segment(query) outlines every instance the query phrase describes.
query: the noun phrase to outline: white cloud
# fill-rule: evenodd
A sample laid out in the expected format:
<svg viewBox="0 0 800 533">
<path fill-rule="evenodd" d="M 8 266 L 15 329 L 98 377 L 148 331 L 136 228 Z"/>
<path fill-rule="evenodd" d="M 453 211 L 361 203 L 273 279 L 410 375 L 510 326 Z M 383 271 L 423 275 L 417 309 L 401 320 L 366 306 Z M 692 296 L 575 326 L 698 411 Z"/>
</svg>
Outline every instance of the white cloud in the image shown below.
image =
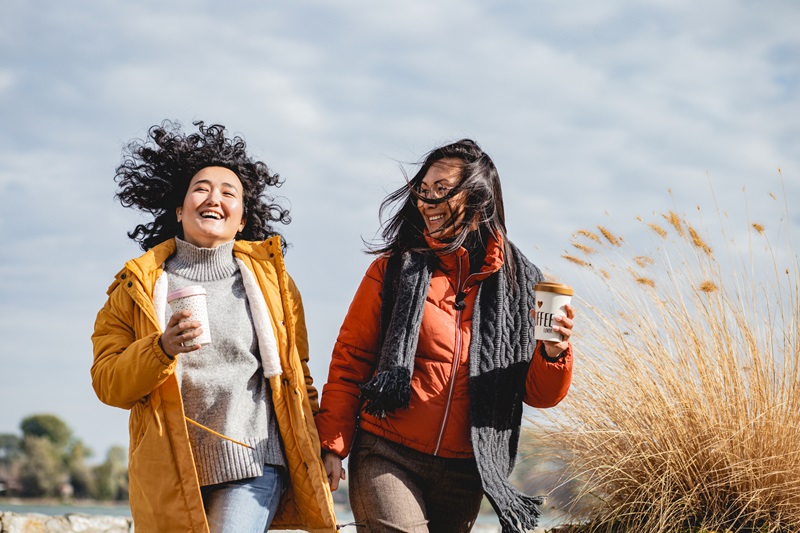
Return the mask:
<svg viewBox="0 0 800 533">
<path fill-rule="evenodd" d="M 125 260 L 139 252 L 125 235 L 141 218 L 115 204 L 113 176 L 123 144 L 164 119 L 219 121 L 246 138 L 251 150 L 287 179 L 279 194 L 287 197 L 295 221 L 283 230 L 293 245 L 286 261 L 304 293 L 314 352 L 312 369 L 318 382 L 324 381 L 329 353 L 344 312 L 370 258 L 362 254 L 361 237 L 372 239 L 378 227 L 377 209 L 385 194 L 402 183 L 398 162 L 412 162 L 439 143 L 472 136 L 493 156 L 502 174 L 510 236 L 550 272 L 574 275 L 560 258 L 575 230 L 605 223 L 632 239 L 640 239 L 634 215 L 653 216 L 673 208 L 691 215 L 699 202 L 712 221 L 713 197 L 735 218 L 743 218 L 742 186 L 748 187 L 748 216 L 766 221 L 776 208 L 764 191 L 781 192 L 777 166 L 782 167 L 788 199 L 800 196 L 800 131 L 793 117 L 799 116 L 800 11 L 792 0 L 691 2 L 662 0 L 559 3 L 467 1 L 378 3 L 355 0 L 298 2 L 288 5 L 240 0 L 228 3 L 84 2 L 81 10 L 52 0 L 35 6 L 23 0 L 8 0 L 0 24 L 0 116 L 0 310 L 5 318 L 0 333 L 6 341 L 0 360 L 19 388 L 0 390 L 0 424 L 0 432 L 13 431 L 28 408 L 47 409 L 43 393 L 54 380 L 38 380 L 17 353 L 27 349 L 25 361 L 44 361 L 65 374 L 71 400 L 63 405 L 67 421 L 100 452 L 113 443 L 125 443 L 124 415 L 95 401 L 86 381 L 91 358 L 88 336 L 107 285 Z M 66 340 L 58 346 L 28 341 L 42 336 L 40 322 L 53 323 Z M 38 305 L 47 294 L 57 298 L 52 306 Z M 34 294 L 30 307 L 22 298 Z"/>
</svg>

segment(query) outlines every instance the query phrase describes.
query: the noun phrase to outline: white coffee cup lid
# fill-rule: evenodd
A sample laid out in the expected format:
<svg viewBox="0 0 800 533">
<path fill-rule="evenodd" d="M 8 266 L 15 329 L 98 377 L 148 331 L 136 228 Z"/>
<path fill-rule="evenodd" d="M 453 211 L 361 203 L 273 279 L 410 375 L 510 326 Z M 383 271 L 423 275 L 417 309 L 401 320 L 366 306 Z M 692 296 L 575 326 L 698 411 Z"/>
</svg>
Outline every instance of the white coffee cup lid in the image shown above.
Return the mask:
<svg viewBox="0 0 800 533">
<path fill-rule="evenodd" d="M 574 291 L 569 285 L 552 282 L 540 282 L 534 285 L 534 291 L 541 291 L 572 296 L 574 293 Z"/>
<path fill-rule="evenodd" d="M 205 289 L 202 286 L 196 285 L 175 290 L 171 292 L 167 295 L 167 301 L 169 302 L 176 299 L 192 296 L 201 295 L 206 295 L 207 293 Z"/>
</svg>

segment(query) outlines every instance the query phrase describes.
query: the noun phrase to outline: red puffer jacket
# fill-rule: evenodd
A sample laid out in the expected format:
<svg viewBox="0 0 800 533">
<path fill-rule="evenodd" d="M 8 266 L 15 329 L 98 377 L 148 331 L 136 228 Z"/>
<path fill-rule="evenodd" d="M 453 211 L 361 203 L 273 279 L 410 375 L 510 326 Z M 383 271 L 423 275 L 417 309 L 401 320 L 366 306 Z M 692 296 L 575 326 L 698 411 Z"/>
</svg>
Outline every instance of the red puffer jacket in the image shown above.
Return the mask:
<svg viewBox="0 0 800 533">
<path fill-rule="evenodd" d="M 323 388 L 320 410 L 315 419 L 323 448 L 345 458 L 349 453 L 357 422 L 361 429 L 422 452 L 449 458 L 467 458 L 473 455 L 470 433 L 469 394 L 469 351 L 472 316 L 478 284 L 503 265 L 503 246 L 493 238 L 488 244 L 486 260 L 480 271 L 470 275 L 469 256 L 465 248 L 441 257 L 440 267 L 434 272 L 425 304 L 411 384 L 412 390 L 409 408 L 397 410 L 380 419 L 362 411 L 359 386 L 372 378 L 377 364 L 382 284 L 387 263 L 387 257 L 379 257 L 369 267 L 350 306 L 333 351 L 327 384 Z M 556 362 L 545 361 L 538 343 L 527 375 L 525 403 L 541 408 L 554 406 L 566 395 L 572 376 L 572 350 Z M 459 291 L 466 292 L 465 309 L 457 310 L 454 304 Z"/>
</svg>

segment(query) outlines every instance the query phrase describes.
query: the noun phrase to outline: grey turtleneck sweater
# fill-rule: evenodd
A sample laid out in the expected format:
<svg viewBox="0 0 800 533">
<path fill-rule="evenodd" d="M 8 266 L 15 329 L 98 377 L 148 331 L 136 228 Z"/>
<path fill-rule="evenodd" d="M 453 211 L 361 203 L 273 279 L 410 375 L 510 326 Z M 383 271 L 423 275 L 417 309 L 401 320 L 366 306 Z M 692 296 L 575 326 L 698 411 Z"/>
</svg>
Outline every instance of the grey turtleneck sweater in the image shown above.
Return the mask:
<svg viewBox="0 0 800 533">
<path fill-rule="evenodd" d="M 193 425 L 187 425 L 200 484 L 204 486 L 262 475 L 264 464 L 285 465 L 268 383 L 264 377 L 258 349 L 258 343 L 239 268 L 233 257 L 233 241 L 214 248 L 199 248 L 177 238 L 177 252 L 167 260 L 165 267 L 168 277 L 169 291 L 193 285 L 202 285 L 206 290 L 212 343 L 193 352 L 180 355 L 177 372 L 186 416 L 213 430 L 251 447 L 246 447 L 221 438 Z M 173 315 L 169 308 L 166 317 Z"/>
</svg>

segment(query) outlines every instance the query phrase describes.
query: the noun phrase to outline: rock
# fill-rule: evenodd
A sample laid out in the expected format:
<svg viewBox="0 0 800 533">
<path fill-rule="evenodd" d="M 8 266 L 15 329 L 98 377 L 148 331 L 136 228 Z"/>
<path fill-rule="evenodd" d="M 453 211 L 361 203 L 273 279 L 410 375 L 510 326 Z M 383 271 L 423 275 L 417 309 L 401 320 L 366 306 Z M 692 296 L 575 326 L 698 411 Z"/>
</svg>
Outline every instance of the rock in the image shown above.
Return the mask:
<svg viewBox="0 0 800 533">
<path fill-rule="evenodd" d="M 100 516 L 72 513 L 62 516 L 51 516 L 40 514 L 22 514 L 0 511 L 0 533 L 133 533 L 133 526 L 131 518 L 107 516 Z"/>
</svg>

